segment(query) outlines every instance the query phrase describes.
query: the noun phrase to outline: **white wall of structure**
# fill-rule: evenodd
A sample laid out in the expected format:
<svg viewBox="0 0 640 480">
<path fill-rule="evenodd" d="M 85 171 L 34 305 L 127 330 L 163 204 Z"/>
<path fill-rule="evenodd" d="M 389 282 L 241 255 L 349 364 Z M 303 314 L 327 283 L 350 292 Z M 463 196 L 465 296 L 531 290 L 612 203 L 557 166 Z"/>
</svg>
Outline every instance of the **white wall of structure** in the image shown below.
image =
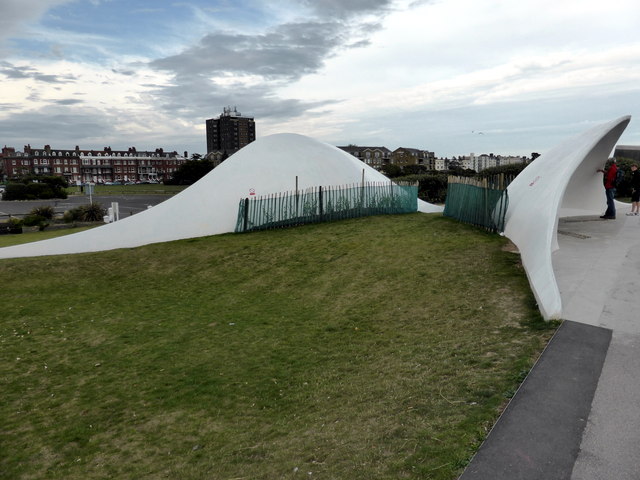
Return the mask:
<svg viewBox="0 0 640 480">
<path fill-rule="evenodd" d="M 363 180 L 364 171 L 364 182 L 389 182 L 388 178 L 349 154 L 333 146 L 297 134 L 279 134 L 258 139 L 237 152 L 199 181 L 176 196 L 148 210 L 122 220 L 80 233 L 43 241 L 9 247 L 0 249 L 0 258 L 80 253 L 134 247 L 148 244 L 231 232 L 235 229 L 239 200 L 254 194 L 258 196 L 294 190 L 298 179 L 298 188 L 303 189 L 314 186 L 357 184 Z M 442 212 L 441 207 L 418 200 L 418 210 L 424 212 Z"/>
<path fill-rule="evenodd" d="M 544 319 L 562 318 L 562 303 L 552 264 L 552 252 L 558 249 L 557 234 L 558 218 L 563 217 L 585 215 L 601 215 L 607 207 L 601 173 L 596 170 L 603 168 L 617 141 L 629 122 L 631 117 L 625 116 L 605 124 L 597 126 L 561 144 L 539 157 L 525 168 L 508 187 L 509 203 L 506 215 L 505 235 L 513 241 L 520 251 L 524 268 Z"/>
</svg>

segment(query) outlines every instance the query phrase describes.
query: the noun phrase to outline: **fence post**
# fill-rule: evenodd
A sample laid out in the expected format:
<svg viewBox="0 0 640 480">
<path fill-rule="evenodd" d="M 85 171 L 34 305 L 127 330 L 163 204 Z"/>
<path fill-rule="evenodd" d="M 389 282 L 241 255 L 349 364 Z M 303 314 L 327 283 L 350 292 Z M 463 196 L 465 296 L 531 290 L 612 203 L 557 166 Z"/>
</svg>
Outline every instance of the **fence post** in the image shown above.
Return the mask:
<svg viewBox="0 0 640 480">
<path fill-rule="evenodd" d="M 322 186 L 319 186 L 319 215 L 322 216 L 323 214 L 323 191 Z"/>
<path fill-rule="evenodd" d="M 243 229 L 244 233 L 245 232 L 247 231 L 248 221 L 249 199 L 250 198 L 245 198 L 244 203 L 243 227 Z"/>
<path fill-rule="evenodd" d="M 295 195 L 295 205 L 296 209 L 295 212 L 295 216 L 298 217 L 299 215 L 299 201 L 298 182 L 298 176 L 296 176 Z"/>
</svg>

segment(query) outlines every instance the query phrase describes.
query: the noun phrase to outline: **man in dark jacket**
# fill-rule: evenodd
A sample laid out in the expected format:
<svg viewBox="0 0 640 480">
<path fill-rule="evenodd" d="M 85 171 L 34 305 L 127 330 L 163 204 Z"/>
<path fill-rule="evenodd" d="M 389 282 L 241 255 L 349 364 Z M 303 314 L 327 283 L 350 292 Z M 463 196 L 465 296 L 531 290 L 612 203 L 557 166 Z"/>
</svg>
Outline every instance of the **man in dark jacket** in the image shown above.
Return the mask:
<svg viewBox="0 0 640 480">
<path fill-rule="evenodd" d="M 612 161 L 611 166 L 607 170 L 599 169 L 598 172 L 604 173 L 604 184 L 607 202 L 607 209 L 604 215 L 599 218 L 605 219 L 616 219 L 616 210 L 614 201 L 616 190 L 616 185 L 617 167 L 615 157 Z"/>
<path fill-rule="evenodd" d="M 626 214 L 629 215 L 638 216 L 640 213 L 640 172 L 638 169 L 637 165 L 634 164 L 630 167 L 632 172 L 631 185 L 632 189 L 631 200 L 631 212 Z"/>
</svg>

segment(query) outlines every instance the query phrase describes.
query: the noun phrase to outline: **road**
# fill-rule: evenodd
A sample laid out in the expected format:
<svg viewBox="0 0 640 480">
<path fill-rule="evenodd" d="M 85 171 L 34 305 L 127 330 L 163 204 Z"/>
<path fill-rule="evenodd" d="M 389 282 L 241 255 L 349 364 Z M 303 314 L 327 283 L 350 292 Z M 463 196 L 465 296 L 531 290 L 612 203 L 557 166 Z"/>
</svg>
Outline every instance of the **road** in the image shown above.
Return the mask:
<svg viewBox="0 0 640 480">
<path fill-rule="evenodd" d="M 62 214 L 66 211 L 79 206 L 89 203 L 89 196 L 85 195 L 71 195 L 66 199 L 37 200 L 21 201 L 0 201 L 0 220 L 5 218 L 11 215 L 20 217 L 27 214 L 34 208 L 40 206 L 48 205 L 52 206 L 57 214 Z M 144 210 L 151 206 L 156 205 L 171 197 L 171 195 L 161 195 L 157 194 L 151 195 L 138 194 L 134 195 L 93 195 L 93 203 L 100 203 L 105 209 L 110 207 L 112 202 L 118 202 L 119 205 L 120 217 L 129 216 Z"/>
</svg>

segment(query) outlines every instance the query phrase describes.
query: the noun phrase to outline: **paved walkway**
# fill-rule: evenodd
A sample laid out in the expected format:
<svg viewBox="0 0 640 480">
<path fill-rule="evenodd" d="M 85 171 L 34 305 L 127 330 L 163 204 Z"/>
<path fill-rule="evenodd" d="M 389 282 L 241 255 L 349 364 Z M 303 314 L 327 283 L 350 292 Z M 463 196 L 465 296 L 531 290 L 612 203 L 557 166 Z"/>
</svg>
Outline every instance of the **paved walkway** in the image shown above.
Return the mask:
<svg viewBox="0 0 640 480">
<path fill-rule="evenodd" d="M 618 208 L 618 219 L 605 221 L 596 216 L 561 219 L 558 227 L 560 248 L 553 256 L 554 269 L 563 300 L 563 316 L 566 320 L 462 476 L 461 480 L 498 479 L 640 480 L 640 216 L 626 216 L 627 208 Z"/>
<path fill-rule="evenodd" d="M 554 256 L 554 265 L 564 304 L 563 315 L 567 319 L 610 329 L 612 337 L 581 444 L 580 452 L 572 472 L 571 480 L 640 479 L 640 216 L 625 216 L 628 208 L 618 210 L 617 219 L 612 221 L 597 221 L 587 218 L 577 218 L 560 222 L 559 231 L 568 233 L 559 236 L 560 249 Z"/>
</svg>

